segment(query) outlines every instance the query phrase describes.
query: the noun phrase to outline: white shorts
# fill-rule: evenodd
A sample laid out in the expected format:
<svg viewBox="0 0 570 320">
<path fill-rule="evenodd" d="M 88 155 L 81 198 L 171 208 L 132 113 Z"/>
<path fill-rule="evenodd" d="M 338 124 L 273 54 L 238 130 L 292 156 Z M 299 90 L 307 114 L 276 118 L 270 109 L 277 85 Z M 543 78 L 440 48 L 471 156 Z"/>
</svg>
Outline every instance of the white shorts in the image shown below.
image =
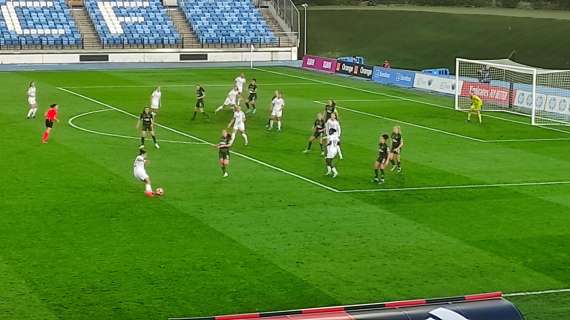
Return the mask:
<svg viewBox="0 0 570 320">
<path fill-rule="evenodd" d="M 283 111 L 281 110 L 273 110 L 271 114 L 271 117 L 280 118 L 282 117 Z"/>
<path fill-rule="evenodd" d="M 338 148 L 336 147 L 327 147 L 327 152 L 326 157 L 327 159 L 331 159 L 335 158 L 338 154 Z"/>
<path fill-rule="evenodd" d="M 228 98 L 226 98 L 225 102 L 224 100 L 224 105 L 227 106 L 234 106 L 236 105 L 236 101 L 234 100 L 232 100 Z"/>
<path fill-rule="evenodd" d="M 243 123 L 239 124 L 234 124 L 233 129 L 235 131 L 240 130 L 238 131 L 245 132 L 245 124 Z"/>
<path fill-rule="evenodd" d="M 141 181 L 143 181 L 149 178 L 149 177 L 145 170 L 138 169 L 134 169 L 134 174 L 135 178 Z"/>
<path fill-rule="evenodd" d="M 36 98 L 34 97 L 28 97 L 28 104 L 31 106 L 35 106 L 36 104 Z"/>
</svg>

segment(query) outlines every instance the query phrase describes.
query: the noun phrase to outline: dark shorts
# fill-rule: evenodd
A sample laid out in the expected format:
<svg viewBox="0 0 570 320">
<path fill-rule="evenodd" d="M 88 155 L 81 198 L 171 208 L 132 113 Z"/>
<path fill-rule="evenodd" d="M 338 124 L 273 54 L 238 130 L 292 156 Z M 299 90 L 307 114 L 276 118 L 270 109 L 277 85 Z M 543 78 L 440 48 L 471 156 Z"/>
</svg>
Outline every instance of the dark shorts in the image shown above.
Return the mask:
<svg viewBox="0 0 570 320">
<path fill-rule="evenodd" d="M 257 94 L 250 94 L 248 97 L 248 101 L 256 101 L 257 99 Z"/>
<path fill-rule="evenodd" d="M 398 150 L 395 149 L 399 147 L 397 146 L 392 146 L 392 148 L 391 153 L 396 154 L 400 154 L 401 152 L 401 148 Z"/>
<path fill-rule="evenodd" d="M 325 122 L 331 118 L 332 113 L 325 112 Z"/>
<path fill-rule="evenodd" d="M 376 161 L 379 163 L 383 163 L 384 162 L 388 159 L 388 155 L 382 156 L 382 155 L 378 157 Z"/>
<path fill-rule="evenodd" d="M 219 159 L 222 160 L 229 160 L 230 156 L 230 154 L 229 150 L 219 150 Z"/>
<path fill-rule="evenodd" d="M 316 131 L 313 133 L 313 137 L 317 138 L 321 138 L 323 136 L 323 132 L 320 132 Z"/>
<path fill-rule="evenodd" d="M 152 131 L 152 126 L 143 125 L 142 130 L 143 131 L 148 132 Z"/>
<path fill-rule="evenodd" d="M 46 129 L 47 128 L 53 128 L 53 126 L 54 122 L 50 120 L 46 119 L 45 122 Z"/>
<path fill-rule="evenodd" d="M 197 100 L 195 107 L 201 109 L 205 108 L 204 107 L 204 101 L 202 100 Z"/>
</svg>

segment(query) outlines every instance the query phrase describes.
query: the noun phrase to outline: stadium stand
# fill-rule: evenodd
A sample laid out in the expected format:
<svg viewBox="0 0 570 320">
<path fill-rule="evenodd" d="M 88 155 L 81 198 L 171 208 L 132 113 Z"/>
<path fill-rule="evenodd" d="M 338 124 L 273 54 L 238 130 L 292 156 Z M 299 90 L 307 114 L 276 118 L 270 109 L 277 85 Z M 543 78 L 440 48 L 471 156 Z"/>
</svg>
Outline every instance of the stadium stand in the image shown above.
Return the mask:
<svg viewBox="0 0 570 320">
<path fill-rule="evenodd" d="M 277 39 L 258 9 L 255 8 L 251 0 L 180 0 L 179 5 L 190 23 L 200 42 L 205 44 L 275 44 Z"/>
<path fill-rule="evenodd" d="M 165 9 L 159 0 L 129 1 L 111 1 L 85 0 L 85 7 L 88 14 L 91 19 L 100 38 L 103 47 L 139 46 L 146 47 L 175 47 L 179 45 L 181 41 L 181 37 L 176 30 Z"/>
<path fill-rule="evenodd" d="M 0 18 L 0 48 L 5 49 L 52 48 L 80 47 L 82 43 L 82 38 L 73 19 L 69 9 L 64 0 L 34 1 L 5 1 L 0 1 L 0 8 L 3 14 Z"/>
</svg>

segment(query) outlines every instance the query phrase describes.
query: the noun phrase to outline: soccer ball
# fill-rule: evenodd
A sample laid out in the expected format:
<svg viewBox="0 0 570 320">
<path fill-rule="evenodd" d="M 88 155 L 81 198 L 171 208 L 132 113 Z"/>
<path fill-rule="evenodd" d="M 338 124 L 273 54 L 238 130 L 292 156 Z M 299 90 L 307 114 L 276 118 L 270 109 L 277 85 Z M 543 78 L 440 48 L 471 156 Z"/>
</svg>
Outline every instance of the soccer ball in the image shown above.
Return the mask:
<svg viewBox="0 0 570 320">
<path fill-rule="evenodd" d="M 163 196 L 164 194 L 164 190 L 161 188 L 157 188 L 155 192 L 156 195 L 159 196 Z"/>
</svg>

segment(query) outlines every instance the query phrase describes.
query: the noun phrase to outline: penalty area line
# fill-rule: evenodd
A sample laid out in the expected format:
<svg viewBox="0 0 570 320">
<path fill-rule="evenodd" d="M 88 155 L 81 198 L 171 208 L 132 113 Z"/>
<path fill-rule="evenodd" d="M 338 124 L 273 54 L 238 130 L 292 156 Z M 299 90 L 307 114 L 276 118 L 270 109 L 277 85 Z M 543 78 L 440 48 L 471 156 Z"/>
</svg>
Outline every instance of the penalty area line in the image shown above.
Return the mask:
<svg viewBox="0 0 570 320">
<path fill-rule="evenodd" d="M 297 75 L 254 67 L 253 69 L 265 72 L 289 77 L 303 80 L 312 81 L 316 83 L 348 89 L 392 98 L 399 100 L 411 102 L 450 110 L 455 110 L 455 108 L 425 101 L 413 99 L 385 93 L 341 84 Z M 533 126 L 528 122 L 526 122 L 509 119 L 498 116 L 494 116 L 487 113 L 482 116 L 487 117 L 507 122 L 515 123 L 529 126 Z M 570 131 L 539 125 L 538 127 L 547 130 L 569 134 L 570 134 Z M 457 110 L 463 112 L 467 112 L 464 110 Z"/>
<path fill-rule="evenodd" d="M 285 174 L 319 187 L 333 192 L 338 193 L 338 189 L 331 187 L 305 177 L 300 175 L 278 167 L 257 159 L 242 153 L 233 151 L 232 154 L 251 161 L 255 163 L 266 167 Z M 57 89 L 63 91 L 81 98 L 103 106 L 134 118 L 139 119 L 136 115 L 124 110 L 73 91 L 58 86 Z M 156 126 L 164 129 L 209 145 L 213 146 L 217 145 L 203 139 L 182 131 L 157 123 Z"/>
<path fill-rule="evenodd" d="M 394 188 L 378 189 L 361 189 L 339 190 L 338 193 L 359 193 L 382 192 L 393 192 L 416 191 L 442 190 L 457 189 L 474 189 L 489 188 L 512 187 L 520 187 L 541 186 L 564 185 L 570 185 L 570 180 L 568 181 L 555 181 L 533 182 L 509 183 L 484 184 L 462 185 L 433 186 L 417 187 Z"/>
<path fill-rule="evenodd" d="M 345 107 L 337 106 L 338 109 L 344 110 L 355 113 L 367 116 L 395 122 L 422 129 L 435 132 L 452 136 L 473 141 L 480 142 L 487 142 L 484 140 L 467 136 L 438 129 L 420 125 L 405 121 L 395 119 L 374 114 Z M 315 103 L 324 105 L 326 103 L 314 100 Z"/>
</svg>

